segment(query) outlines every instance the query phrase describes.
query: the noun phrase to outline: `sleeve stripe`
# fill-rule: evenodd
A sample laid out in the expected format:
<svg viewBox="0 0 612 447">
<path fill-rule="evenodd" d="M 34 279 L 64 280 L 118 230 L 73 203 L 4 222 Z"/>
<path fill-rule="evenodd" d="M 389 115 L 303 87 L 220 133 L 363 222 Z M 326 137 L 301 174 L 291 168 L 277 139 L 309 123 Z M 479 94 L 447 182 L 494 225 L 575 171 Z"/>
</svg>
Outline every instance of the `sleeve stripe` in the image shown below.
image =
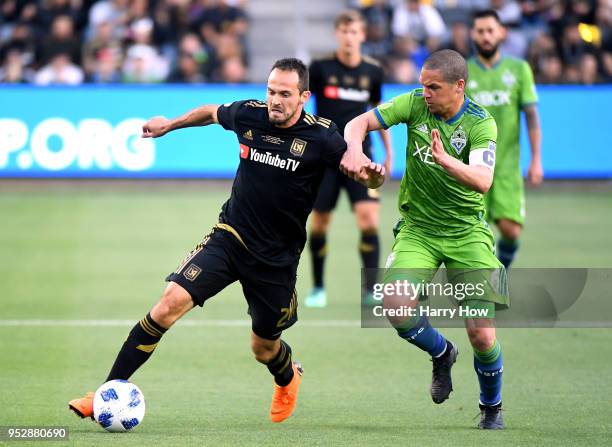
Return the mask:
<svg viewBox="0 0 612 447">
<path fill-rule="evenodd" d="M 536 105 L 538 105 L 538 101 L 536 100 L 537 101 L 533 101 L 522 103 L 521 105 L 521 109 L 523 109 L 529 106 Z"/>
<path fill-rule="evenodd" d="M 388 127 L 378 109 L 378 107 L 377 107 L 373 109 L 375 115 L 377 119 L 384 129 L 388 129 Z"/>
</svg>

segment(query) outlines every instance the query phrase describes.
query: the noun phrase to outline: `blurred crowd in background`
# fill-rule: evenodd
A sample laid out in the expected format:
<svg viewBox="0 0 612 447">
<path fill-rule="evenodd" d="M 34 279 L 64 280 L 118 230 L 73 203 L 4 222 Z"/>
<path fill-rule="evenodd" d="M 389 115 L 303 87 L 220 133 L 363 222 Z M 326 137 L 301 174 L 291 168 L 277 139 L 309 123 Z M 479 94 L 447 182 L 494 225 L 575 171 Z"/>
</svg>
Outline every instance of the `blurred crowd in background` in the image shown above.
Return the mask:
<svg viewBox="0 0 612 447">
<path fill-rule="evenodd" d="M 248 21 L 241 0 L 3 0 L 0 12 L 0 82 L 47 84 L 114 83 L 157 83 L 162 82 L 185 83 L 220 82 L 237 83 L 246 81 L 248 60 L 246 40 Z"/>
<path fill-rule="evenodd" d="M 248 43 L 249 20 L 245 10 L 246 0 L 1 0 L 0 5 L 0 83 L 32 83 L 38 85 L 96 83 L 202 83 L 206 82 L 239 83 L 248 81 L 249 48 Z M 469 38 L 470 19 L 474 10 L 494 8 L 508 29 L 508 36 L 503 45 L 503 54 L 528 59 L 538 83 L 556 84 L 573 83 L 588 84 L 612 82 L 612 0 L 351 0 L 346 5 L 361 10 L 367 21 L 367 38 L 363 52 L 380 60 L 385 68 L 389 82 L 412 83 L 417 81 L 419 68 L 429 53 L 443 47 L 455 49 L 467 57 L 472 53 Z"/>
<path fill-rule="evenodd" d="M 368 21 L 368 40 L 364 48 L 365 52 L 383 61 L 391 82 L 416 82 L 421 64 L 430 52 L 444 47 L 453 49 L 468 57 L 472 52 L 469 36 L 472 15 L 475 10 L 494 9 L 507 29 L 507 37 L 502 47 L 503 54 L 528 60 L 533 70 L 537 82 L 545 84 L 588 84 L 612 82 L 612 0 L 362 0 L 353 2 L 354 6 L 359 8 Z"/>
</svg>

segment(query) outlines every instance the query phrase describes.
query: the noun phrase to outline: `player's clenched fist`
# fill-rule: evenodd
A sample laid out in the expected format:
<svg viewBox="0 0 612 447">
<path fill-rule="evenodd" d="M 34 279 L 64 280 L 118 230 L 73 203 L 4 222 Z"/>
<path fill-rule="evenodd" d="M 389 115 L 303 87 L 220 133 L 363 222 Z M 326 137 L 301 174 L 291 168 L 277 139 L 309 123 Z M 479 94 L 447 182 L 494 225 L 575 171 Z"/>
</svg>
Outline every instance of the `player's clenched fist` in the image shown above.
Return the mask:
<svg viewBox="0 0 612 447">
<path fill-rule="evenodd" d="M 347 150 L 344 154 L 341 160 L 340 165 L 340 171 L 346 175 L 354 180 L 358 181 L 362 180 L 363 181 L 368 180 L 362 169 L 365 161 L 369 162 L 370 160 L 364 156 L 362 150 Z"/>
<path fill-rule="evenodd" d="M 143 125 L 142 130 L 142 138 L 159 137 L 165 135 L 170 129 L 169 125 L 170 121 L 166 118 L 162 116 L 157 116 L 150 119 Z"/>
</svg>

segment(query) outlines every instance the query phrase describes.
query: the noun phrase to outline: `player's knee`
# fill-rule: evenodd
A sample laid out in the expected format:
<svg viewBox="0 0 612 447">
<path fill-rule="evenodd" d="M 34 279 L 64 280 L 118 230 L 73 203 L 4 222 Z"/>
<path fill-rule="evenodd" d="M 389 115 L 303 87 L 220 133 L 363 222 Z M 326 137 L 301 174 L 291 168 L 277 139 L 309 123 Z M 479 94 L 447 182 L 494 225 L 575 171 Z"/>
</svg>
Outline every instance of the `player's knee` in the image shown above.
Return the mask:
<svg viewBox="0 0 612 447">
<path fill-rule="evenodd" d="M 494 344 L 496 336 L 494 328 L 470 328 L 467 330 L 469 341 L 473 348 L 479 351 L 484 352 L 490 349 Z"/>
<path fill-rule="evenodd" d="M 377 233 L 379 221 L 377 209 L 373 207 L 365 207 L 360 210 L 357 206 L 356 211 L 356 215 L 357 225 L 361 232 L 368 233 Z"/>
<path fill-rule="evenodd" d="M 515 222 L 507 220 L 500 220 L 498 224 L 499 229 L 504 239 L 514 240 L 518 240 L 521 234 L 522 226 Z"/>
<path fill-rule="evenodd" d="M 416 299 L 409 295 L 385 294 L 383 298 L 383 313 L 392 326 L 396 328 L 402 328 L 412 317 L 408 310 L 410 308 L 414 309 L 417 303 Z"/>
<path fill-rule="evenodd" d="M 256 360 L 261 363 L 266 364 L 273 360 L 276 355 L 278 350 L 278 346 L 276 341 L 267 341 L 263 342 L 259 339 L 253 338 L 251 342 L 251 348 Z"/>
<path fill-rule="evenodd" d="M 327 233 L 331 219 L 331 213 L 327 212 L 323 213 L 314 211 L 311 216 L 311 233 L 322 235 Z"/>
<path fill-rule="evenodd" d="M 377 234 L 378 230 L 378 220 L 376 219 L 368 219 L 370 218 L 359 221 L 358 222 L 358 227 L 360 231 L 364 234 L 369 235 L 373 235 Z"/>
<path fill-rule="evenodd" d="M 169 327 L 188 310 L 194 306 L 190 295 L 186 290 L 174 283 L 170 283 L 162 295 L 161 299 L 152 311 L 152 318 L 165 327 Z"/>
</svg>

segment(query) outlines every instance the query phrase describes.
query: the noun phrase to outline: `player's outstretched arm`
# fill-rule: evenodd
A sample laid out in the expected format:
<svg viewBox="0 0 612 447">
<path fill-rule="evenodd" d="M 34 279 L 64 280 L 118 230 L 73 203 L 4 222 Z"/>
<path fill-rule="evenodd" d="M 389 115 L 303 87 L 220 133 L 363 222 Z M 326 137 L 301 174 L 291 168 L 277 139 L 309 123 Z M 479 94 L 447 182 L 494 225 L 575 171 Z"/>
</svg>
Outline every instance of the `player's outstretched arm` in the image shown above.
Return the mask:
<svg viewBox="0 0 612 447">
<path fill-rule="evenodd" d="M 156 116 L 147 121 L 143 126 L 142 138 L 155 138 L 160 137 L 174 130 L 189 127 L 210 125 L 218 122 L 217 115 L 218 105 L 205 105 L 191 110 L 184 114 L 174 119 L 168 119 L 162 116 Z"/>
<path fill-rule="evenodd" d="M 352 119 L 345 127 L 344 137 L 347 143 L 347 149 L 340 163 L 340 170 L 345 174 L 351 178 L 358 181 L 362 180 L 367 181 L 367 174 L 364 169 L 363 146 L 362 148 L 363 141 L 368 132 L 382 128 L 382 126 L 376 117 L 373 111 L 368 111 Z"/>
<path fill-rule="evenodd" d="M 436 128 L 431 131 L 432 143 L 431 147 L 433 160 L 443 168 L 453 177 L 462 184 L 473 190 L 482 194 L 486 193 L 490 188 L 493 180 L 494 152 L 489 150 L 490 154 L 483 154 L 483 159 L 482 163 L 472 162 L 468 165 L 459 160 L 454 158 L 445 152 L 440 137 L 440 133 Z"/>
</svg>

